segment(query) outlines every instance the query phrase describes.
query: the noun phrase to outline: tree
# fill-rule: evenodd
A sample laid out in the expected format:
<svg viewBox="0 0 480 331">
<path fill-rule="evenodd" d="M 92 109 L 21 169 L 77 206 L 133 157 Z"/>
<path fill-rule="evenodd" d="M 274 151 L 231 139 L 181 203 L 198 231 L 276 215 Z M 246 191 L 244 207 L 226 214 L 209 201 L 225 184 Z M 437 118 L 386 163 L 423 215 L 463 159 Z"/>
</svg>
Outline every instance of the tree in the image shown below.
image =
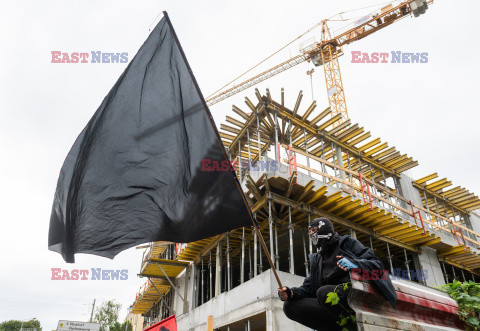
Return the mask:
<svg viewBox="0 0 480 331">
<path fill-rule="evenodd" d="M 101 324 L 100 331 L 108 331 L 110 326 L 114 326 L 117 321 L 118 323 L 118 317 L 119 311 L 121 307 L 121 304 L 117 303 L 113 300 L 108 300 L 110 301 L 103 302 L 102 305 L 95 310 L 95 314 L 94 321 Z"/>
<path fill-rule="evenodd" d="M 129 320 L 125 322 L 126 323 L 121 324 L 118 322 L 117 321 L 114 325 L 109 327 L 110 331 L 133 331 L 133 327 Z"/>
<path fill-rule="evenodd" d="M 36 318 L 34 318 L 28 321 L 11 320 L 0 323 L 0 331 L 19 331 L 21 328 L 26 329 L 36 328 L 37 330 L 41 330 L 40 320 L 39 322 Z"/>
<path fill-rule="evenodd" d="M 460 319 L 464 320 L 473 330 L 480 330 L 480 284 L 471 281 L 465 282 L 454 280 L 452 283 L 448 283 L 442 286 L 437 286 L 435 287 L 448 293 L 451 298 L 455 299 L 458 305 L 458 311 Z"/>
</svg>

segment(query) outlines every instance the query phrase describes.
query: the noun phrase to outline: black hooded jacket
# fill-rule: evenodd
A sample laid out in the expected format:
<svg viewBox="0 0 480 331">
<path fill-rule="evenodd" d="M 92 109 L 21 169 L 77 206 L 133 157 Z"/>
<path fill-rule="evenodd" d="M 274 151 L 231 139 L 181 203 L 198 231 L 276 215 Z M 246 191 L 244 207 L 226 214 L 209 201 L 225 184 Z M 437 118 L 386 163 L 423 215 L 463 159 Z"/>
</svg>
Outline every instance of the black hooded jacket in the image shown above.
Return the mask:
<svg viewBox="0 0 480 331">
<path fill-rule="evenodd" d="M 336 232 L 332 239 L 340 237 L 336 240 L 334 247 L 329 247 L 325 255 L 331 257 L 324 261 L 324 258 L 320 252 L 309 255 L 310 267 L 311 272 L 310 276 L 306 277 L 302 286 L 292 288 L 293 294 L 293 300 L 309 297 L 316 297 L 316 293 L 319 287 L 323 285 L 336 285 L 345 281 L 345 275 L 348 282 L 350 278 L 346 272 L 336 267 L 336 270 L 332 270 L 331 265 L 327 273 L 322 271 L 323 284 L 319 284 L 319 262 L 322 261 L 326 262 L 331 259 L 332 254 L 340 255 L 347 258 L 361 269 L 370 271 L 375 270 L 384 270 L 383 263 L 376 257 L 371 249 L 366 247 L 357 240 L 347 235 L 339 237 Z M 395 307 L 397 298 L 395 290 L 389 276 L 386 280 L 380 279 L 376 280 L 372 280 L 373 284 L 378 288 L 380 292 L 391 305 Z"/>
</svg>

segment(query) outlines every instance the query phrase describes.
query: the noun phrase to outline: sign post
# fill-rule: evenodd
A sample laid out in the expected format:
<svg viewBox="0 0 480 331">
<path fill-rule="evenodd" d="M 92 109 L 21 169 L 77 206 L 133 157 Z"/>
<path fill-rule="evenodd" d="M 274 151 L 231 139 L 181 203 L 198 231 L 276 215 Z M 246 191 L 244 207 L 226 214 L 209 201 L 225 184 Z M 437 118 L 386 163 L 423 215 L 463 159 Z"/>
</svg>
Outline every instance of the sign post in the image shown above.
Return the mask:
<svg viewBox="0 0 480 331">
<path fill-rule="evenodd" d="M 98 323 L 82 322 L 74 321 L 60 320 L 57 327 L 56 331 L 99 331 L 100 329 L 100 324 Z"/>
</svg>

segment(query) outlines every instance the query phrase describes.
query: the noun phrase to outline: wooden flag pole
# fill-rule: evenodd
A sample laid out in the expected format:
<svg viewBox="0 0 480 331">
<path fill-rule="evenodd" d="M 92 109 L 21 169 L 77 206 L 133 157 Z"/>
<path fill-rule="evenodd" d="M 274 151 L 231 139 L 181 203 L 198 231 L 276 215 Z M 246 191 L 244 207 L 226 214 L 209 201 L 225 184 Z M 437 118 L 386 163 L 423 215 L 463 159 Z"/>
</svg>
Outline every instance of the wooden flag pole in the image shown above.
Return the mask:
<svg viewBox="0 0 480 331">
<path fill-rule="evenodd" d="M 258 234 L 264 251 L 268 261 L 274 274 L 278 284 L 279 288 L 283 288 L 283 286 L 280 280 L 276 270 L 275 266 L 268 249 L 262 234 L 258 223 L 254 223 L 254 227 L 255 227 Z"/>
<path fill-rule="evenodd" d="M 213 315 L 209 315 L 208 317 L 207 315 L 207 331 L 213 331 Z"/>
</svg>

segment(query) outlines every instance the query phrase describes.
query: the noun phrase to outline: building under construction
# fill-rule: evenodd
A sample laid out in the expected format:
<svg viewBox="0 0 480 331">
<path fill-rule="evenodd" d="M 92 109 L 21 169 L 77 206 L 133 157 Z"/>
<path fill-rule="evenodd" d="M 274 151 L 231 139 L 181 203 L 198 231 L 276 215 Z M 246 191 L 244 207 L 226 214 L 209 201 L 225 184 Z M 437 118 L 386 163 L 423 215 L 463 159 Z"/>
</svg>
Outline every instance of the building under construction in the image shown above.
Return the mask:
<svg viewBox="0 0 480 331">
<path fill-rule="evenodd" d="M 348 116 L 338 60 L 343 46 L 367 36 L 405 17 L 422 15 L 433 1 L 416 0 L 388 6 L 355 22 L 353 27 L 332 37 L 325 20 L 318 24 L 322 26 L 322 41 L 305 48 L 301 54 L 206 100 L 210 106 L 223 100 L 304 61 L 324 67 L 329 107 L 320 110 L 316 102 L 305 104 L 301 91 L 293 105 L 285 105 L 284 89 L 275 92 L 279 99 L 274 99 L 267 89 L 263 96 L 258 90 L 245 100 L 246 108 L 232 106 L 233 112 L 220 127 L 220 135 L 266 243 L 282 284 L 291 287 L 300 285 L 309 273 L 308 255 L 314 251 L 307 235 L 307 226 L 310 218 L 326 217 L 333 221 L 339 235 L 350 235 L 372 249 L 391 275 L 402 279 L 393 282 L 397 293 L 401 293 L 397 312 L 379 302 L 373 308 L 361 310 L 363 306 L 375 301 L 374 294 L 367 294 L 362 302 L 358 297 L 364 292 L 358 283 L 350 305 L 356 310 L 357 324 L 377 329 L 455 329 L 456 304 L 446 294 L 432 288 L 455 280 L 480 280 L 480 217 L 474 211 L 480 208 L 480 199 L 467 190 L 438 175 L 435 170 L 421 178 L 411 178 L 404 173 L 419 163 L 373 135 L 360 124 L 352 124 Z M 308 330 L 303 326 L 288 319 L 283 312 L 283 302 L 278 299 L 276 277 L 260 244 L 260 235 L 254 227 L 245 227 L 210 238 L 186 244 L 153 242 L 143 255 L 139 275 L 147 280 L 136 296 L 130 311 L 131 316 L 143 315 L 143 329 L 171 315 L 176 315 L 179 330 L 205 330 L 208 326 L 217 330 Z"/>
<path fill-rule="evenodd" d="M 321 216 L 331 219 L 340 235 L 349 234 L 372 249 L 392 275 L 397 275 L 413 286 L 420 288 L 442 285 L 455 279 L 479 281 L 480 277 L 480 217 L 473 212 L 480 207 L 480 199 L 463 187 L 456 186 L 446 178 L 440 178 L 435 172 L 419 179 L 410 178 L 403 172 L 418 165 L 417 161 L 378 138 L 373 138 L 366 127 L 346 121 L 336 126 L 340 113 L 332 117 L 330 108 L 318 111 L 316 101 L 303 107 L 301 91 L 293 108 L 284 104 L 284 90 L 280 94 L 280 100 L 274 101 L 268 89 L 263 97 L 256 89 L 254 98 L 246 98 L 247 112 L 233 105 L 234 116 L 227 116 L 220 133 L 232 164 L 237 164 L 237 175 L 264 237 L 283 284 L 291 287 L 300 285 L 309 271 L 307 256 L 313 249 L 306 232 L 309 219 Z M 205 330 L 208 316 L 212 314 L 216 330 L 308 330 L 299 324 L 287 319 L 282 310 L 283 303 L 277 297 L 277 284 L 258 239 L 258 235 L 253 227 L 239 229 L 207 239 L 182 245 L 162 242 L 152 243 L 143 255 L 139 276 L 147 278 L 145 284 L 137 293 L 130 313 L 144 315 L 144 328 L 173 314 L 177 316 L 178 330 Z"/>
</svg>

